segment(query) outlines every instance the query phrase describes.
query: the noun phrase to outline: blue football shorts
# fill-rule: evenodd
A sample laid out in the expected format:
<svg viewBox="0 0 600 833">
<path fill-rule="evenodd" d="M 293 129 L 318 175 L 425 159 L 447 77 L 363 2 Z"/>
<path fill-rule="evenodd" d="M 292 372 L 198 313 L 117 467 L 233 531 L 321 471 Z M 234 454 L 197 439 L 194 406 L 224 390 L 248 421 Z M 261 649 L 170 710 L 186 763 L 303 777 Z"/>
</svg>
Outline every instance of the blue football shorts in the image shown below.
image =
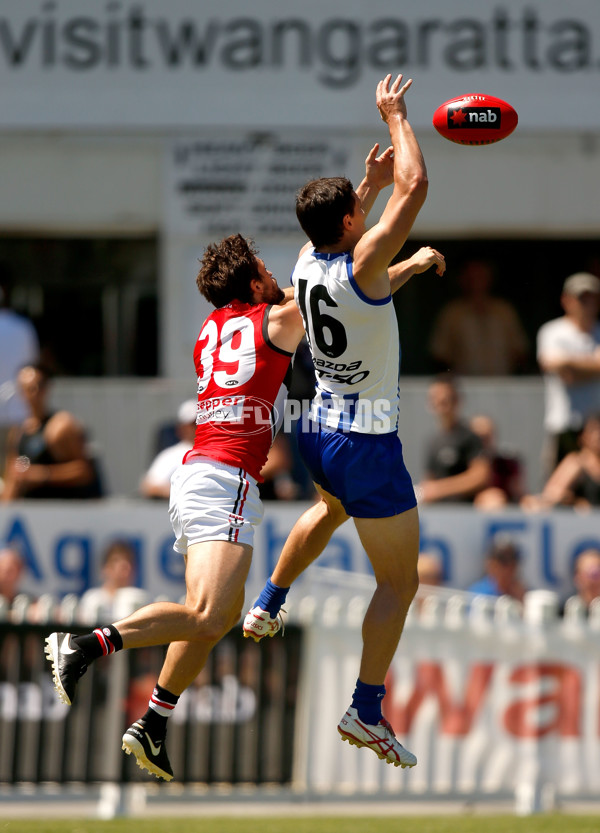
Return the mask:
<svg viewBox="0 0 600 833">
<path fill-rule="evenodd" d="M 371 518 L 388 517 L 403 513 L 417 505 L 412 481 L 404 463 L 401 442 L 396 432 L 377 435 L 341 431 L 323 426 L 309 419 L 300 419 L 297 426 L 299 451 L 315 483 L 338 499 L 349 516 L 359 518 Z"/>
</svg>

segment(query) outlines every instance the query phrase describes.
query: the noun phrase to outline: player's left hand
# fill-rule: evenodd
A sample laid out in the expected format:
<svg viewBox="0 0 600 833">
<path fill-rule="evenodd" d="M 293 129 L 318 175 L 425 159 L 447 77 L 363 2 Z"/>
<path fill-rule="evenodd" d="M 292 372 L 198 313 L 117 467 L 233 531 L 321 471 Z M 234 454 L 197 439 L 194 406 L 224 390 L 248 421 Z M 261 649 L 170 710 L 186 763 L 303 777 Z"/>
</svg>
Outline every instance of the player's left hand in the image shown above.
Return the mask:
<svg viewBox="0 0 600 833">
<path fill-rule="evenodd" d="M 419 274 L 427 270 L 432 266 L 436 265 L 436 273 L 441 276 L 446 271 L 446 264 L 444 256 L 438 251 L 431 247 L 427 246 L 418 250 L 410 259 L 415 269 L 415 274 Z"/>
<path fill-rule="evenodd" d="M 378 156 L 379 148 L 379 143 L 376 143 L 371 150 L 365 160 L 365 176 L 370 185 L 380 190 L 392 184 L 394 180 L 394 173 L 393 150 L 391 146 Z"/>
<path fill-rule="evenodd" d="M 405 94 L 413 83 L 411 78 L 402 85 L 403 75 L 399 74 L 392 82 L 392 75 L 388 74 L 385 78 L 378 83 L 376 93 L 376 102 L 381 117 L 387 124 L 392 116 L 398 116 L 406 118 L 407 114 L 404 98 Z"/>
</svg>

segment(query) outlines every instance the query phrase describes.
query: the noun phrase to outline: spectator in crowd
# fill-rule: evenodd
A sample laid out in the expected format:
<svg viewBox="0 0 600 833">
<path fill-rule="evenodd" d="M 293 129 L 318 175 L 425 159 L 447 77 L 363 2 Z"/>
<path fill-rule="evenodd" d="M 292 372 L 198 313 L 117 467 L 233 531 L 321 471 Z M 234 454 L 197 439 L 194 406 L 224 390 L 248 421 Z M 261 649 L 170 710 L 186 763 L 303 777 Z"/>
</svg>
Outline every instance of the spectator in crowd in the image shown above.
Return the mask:
<svg viewBox="0 0 600 833">
<path fill-rule="evenodd" d="M 545 396 L 545 412 L 544 425 L 547 436 L 544 452 L 545 474 L 548 478 L 559 462 L 570 452 L 578 450 L 579 433 L 587 416 L 595 411 L 600 411 L 600 324 L 597 319 L 600 306 L 600 279 L 591 273 L 581 272 L 568 276 L 563 285 L 561 301 L 565 314 L 542 325 L 537 335 L 537 358 L 544 376 Z"/>
<path fill-rule="evenodd" d="M 437 377 L 430 385 L 428 395 L 430 408 L 439 422 L 439 431 L 430 439 L 426 452 L 425 478 L 416 488 L 418 500 L 424 503 L 445 501 L 472 502 L 475 496 L 490 484 L 491 468 L 480 439 L 461 418 L 461 400 L 457 385 L 449 375 Z"/>
<path fill-rule="evenodd" d="M 520 565 L 520 552 L 515 542 L 508 536 L 504 534 L 499 534 L 494 537 L 486 554 L 485 563 L 485 573 L 483 577 L 467 588 L 472 593 L 490 596 L 497 596 L 508 595 L 522 602 L 526 588 L 519 577 Z"/>
<path fill-rule="evenodd" d="M 573 580 L 576 592 L 575 596 L 570 598 L 575 598 L 580 600 L 588 613 L 592 603 L 596 600 L 600 600 L 600 548 L 594 547 L 590 547 L 581 552 L 575 560 L 574 565 Z"/>
<path fill-rule="evenodd" d="M 29 414 L 19 427 L 12 430 L 9 436 L 6 467 L 2 499 L 6 501 L 22 498 L 71 498 L 84 499 L 101 497 L 102 491 L 97 464 L 89 450 L 83 426 L 72 414 L 64 410 L 54 412 L 48 407 L 49 375 L 43 366 L 31 363 L 20 370 L 17 379 L 19 389 L 27 404 Z"/>
<path fill-rule="evenodd" d="M 94 624 L 100 621 L 108 621 L 114 618 L 114 604 L 117 591 L 124 588 L 135 586 L 137 563 L 135 550 L 127 540 L 115 540 L 107 547 L 102 560 L 102 584 L 97 587 L 93 587 L 83 593 L 77 608 L 77 619 L 85 623 Z"/>
<path fill-rule="evenodd" d="M 37 333 L 32 323 L 26 318 L 18 314 L 11 308 L 9 282 L 3 267 L 0 263 L 0 474 L 4 472 L 8 435 L 11 429 L 21 424 L 26 416 L 27 410 L 17 386 L 17 376 L 20 368 L 26 364 L 37 360 L 39 356 L 39 343 Z"/>
<path fill-rule="evenodd" d="M 600 506 L 600 411 L 587 417 L 579 439 L 580 449 L 569 453 L 563 458 L 551 475 L 540 495 L 530 495 L 523 498 L 521 505 L 525 510 L 536 510 L 549 508 L 558 505 L 569 505 L 581 510 L 588 510 L 593 507 Z"/>
<path fill-rule="evenodd" d="M 20 552 L 16 547 L 7 544 L 0 547 L 0 597 L 4 599 L 10 607 L 17 596 L 21 594 L 21 584 L 25 570 L 25 563 Z"/>
<path fill-rule="evenodd" d="M 442 369 L 448 369 L 459 375 L 499 376 L 512 374 L 524 368 L 529 348 L 525 332 L 514 308 L 508 301 L 492 296 L 491 291 L 494 276 L 491 264 L 485 260 L 471 259 L 462 266 L 458 280 L 463 296 L 451 301 L 442 309 L 434 326 L 430 347 L 431 354 Z"/>
<path fill-rule="evenodd" d="M 418 556 L 417 569 L 419 580 L 419 586 L 437 587 L 443 585 L 443 570 L 441 561 L 435 553 L 425 551 L 421 551 Z"/>
<path fill-rule="evenodd" d="M 521 459 L 516 452 L 509 448 L 498 445 L 496 437 L 496 425 L 490 416 L 479 414 L 471 418 L 469 425 L 470 429 L 478 436 L 488 457 L 491 469 L 491 476 L 489 485 L 477 494 L 474 499 L 474 505 L 478 508 L 485 510 L 497 510 L 509 504 L 518 504 L 525 493 L 523 478 L 523 467 Z"/>
<path fill-rule="evenodd" d="M 10 612 L 17 598 L 23 599 L 25 603 L 23 612 L 26 620 L 30 622 L 37 621 L 40 613 L 40 609 L 36 598 L 22 589 L 22 585 L 27 569 L 26 563 L 19 548 L 11 544 L 0 545 L 0 605 L 3 601 Z M 12 618 L 12 614 L 8 612 L 8 619 Z M 19 621 L 21 618 L 21 611 L 19 611 Z"/>
<path fill-rule="evenodd" d="M 141 493 L 144 497 L 151 498 L 168 499 L 170 495 L 170 484 L 172 474 L 181 463 L 185 454 L 192 449 L 196 430 L 197 402 L 193 398 L 183 402 L 179 407 L 177 414 L 176 434 L 178 438 L 178 442 L 164 449 L 157 454 L 142 480 L 140 488 Z"/>
<path fill-rule="evenodd" d="M 435 552 L 420 551 L 418 557 L 417 566 L 417 570 L 419 581 L 419 585 L 415 599 L 413 603 L 418 611 L 422 610 L 424 601 L 428 596 L 437 596 L 437 588 L 443 586 L 443 569 L 441 560 Z"/>
<path fill-rule="evenodd" d="M 276 436 L 269 451 L 265 465 L 261 471 L 263 482 L 259 484 L 259 493 L 262 500 L 295 500 L 299 495 L 300 487 L 293 478 L 293 470 L 294 462 L 291 444 L 288 436 L 281 431 Z"/>
</svg>

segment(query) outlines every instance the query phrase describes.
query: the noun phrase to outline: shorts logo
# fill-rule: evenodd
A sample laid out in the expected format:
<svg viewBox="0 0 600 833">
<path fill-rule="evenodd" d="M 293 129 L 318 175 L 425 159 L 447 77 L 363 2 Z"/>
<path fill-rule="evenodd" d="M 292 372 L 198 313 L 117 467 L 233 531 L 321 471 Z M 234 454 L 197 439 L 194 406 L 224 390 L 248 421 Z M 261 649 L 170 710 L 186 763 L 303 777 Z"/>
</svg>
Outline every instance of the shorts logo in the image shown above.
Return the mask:
<svg viewBox="0 0 600 833">
<path fill-rule="evenodd" d="M 228 518 L 230 526 L 237 528 L 241 528 L 245 522 L 243 516 L 237 515 L 233 513 L 230 513 Z"/>
</svg>

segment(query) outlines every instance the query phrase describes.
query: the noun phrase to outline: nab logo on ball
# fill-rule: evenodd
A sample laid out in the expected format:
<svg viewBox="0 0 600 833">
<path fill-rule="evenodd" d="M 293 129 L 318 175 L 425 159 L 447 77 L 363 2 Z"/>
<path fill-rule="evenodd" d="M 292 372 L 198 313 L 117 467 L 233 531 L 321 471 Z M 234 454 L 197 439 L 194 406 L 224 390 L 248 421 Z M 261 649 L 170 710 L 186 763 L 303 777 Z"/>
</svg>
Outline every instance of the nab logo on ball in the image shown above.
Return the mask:
<svg viewBox="0 0 600 833">
<path fill-rule="evenodd" d="M 501 126 L 501 113 L 500 108 L 460 107 L 462 108 L 454 110 L 448 107 L 448 116 L 447 125 L 449 130 L 461 129 L 462 128 L 468 129 L 470 128 L 479 130 L 484 125 L 499 130 Z"/>
<path fill-rule="evenodd" d="M 465 145 L 482 145 L 495 143 L 505 138 L 513 132 L 518 122 L 517 112 L 508 103 L 500 99 L 482 94 L 469 94 L 448 101 L 438 107 L 433 116 L 433 125 L 442 136 L 452 142 Z"/>
</svg>

